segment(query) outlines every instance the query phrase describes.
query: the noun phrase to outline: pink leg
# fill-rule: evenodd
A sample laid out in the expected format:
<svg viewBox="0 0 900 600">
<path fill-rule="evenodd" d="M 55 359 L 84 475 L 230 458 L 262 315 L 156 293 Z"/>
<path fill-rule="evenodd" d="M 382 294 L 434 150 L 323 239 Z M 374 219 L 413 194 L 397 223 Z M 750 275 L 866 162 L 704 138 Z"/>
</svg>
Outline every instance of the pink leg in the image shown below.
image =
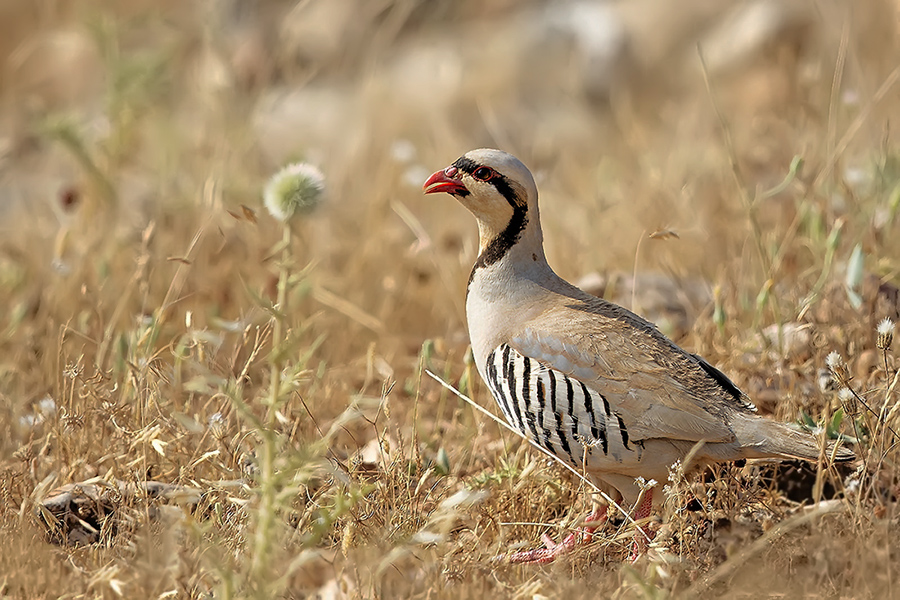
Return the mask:
<svg viewBox="0 0 900 600">
<path fill-rule="evenodd" d="M 605 522 L 607 515 L 607 505 L 601 505 L 586 517 L 586 522 L 595 525 L 581 528 L 570 534 L 561 543 L 556 543 L 546 534 L 541 536 L 546 548 L 517 552 L 509 556 L 501 555 L 494 559 L 512 563 L 548 563 L 569 552 L 580 544 L 588 543 L 592 539 L 592 535 L 599 523 Z"/>
<path fill-rule="evenodd" d="M 634 535 L 631 554 L 629 558 L 631 562 L 637 561 L 646 551 L 649 547 L 649 543 L 655 535 L 655 532 L 647 530 L 638 525 Z M 651 488 L 646 490 L 642 499 L 634 515 L 634 520 L 639 521 L 650 516 L 652 507 L 652 497 L 653 489 Z"/>
</svg>

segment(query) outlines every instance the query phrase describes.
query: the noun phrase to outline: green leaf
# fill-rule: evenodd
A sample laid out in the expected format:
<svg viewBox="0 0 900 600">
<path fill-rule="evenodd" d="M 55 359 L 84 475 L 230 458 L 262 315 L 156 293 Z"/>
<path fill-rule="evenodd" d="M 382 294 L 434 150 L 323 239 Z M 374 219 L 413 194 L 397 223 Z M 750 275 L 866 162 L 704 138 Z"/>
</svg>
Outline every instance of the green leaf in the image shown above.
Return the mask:
<svg viewBox="0 0 900 600">
<path fill-rule="evenodd" d="M 451 471 L 448 454 L 442 446 L 438 451 L 434 466 L 434 470 L 438 475 L 447 476 L 449 475 Z"/>
<path fill-rule="evenodd" d="M 817 423 L 813 420 L 811 416 L 801 409 L 800 414 L 798 421 L 801 426 L 808 430 L 813 430 L 817 427 Z"/>
<path fill-rule="evenodd" d="M 840 430 L 842 422 L 844 417 L 844 413 L 843 408 L 840 408 L 835 411 L 833 415 L 830 423 L 827 429 L 827 434 L 829 438 L 833 438 L 840 434 Z"/>
</svg>

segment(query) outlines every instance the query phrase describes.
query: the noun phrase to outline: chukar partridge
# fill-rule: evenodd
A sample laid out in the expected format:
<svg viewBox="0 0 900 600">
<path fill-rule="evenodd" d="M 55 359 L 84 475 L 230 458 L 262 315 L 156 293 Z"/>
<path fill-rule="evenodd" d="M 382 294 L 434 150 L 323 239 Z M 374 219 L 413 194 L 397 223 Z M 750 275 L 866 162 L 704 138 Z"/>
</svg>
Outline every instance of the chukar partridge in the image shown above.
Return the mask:
<svg viewBox="0 0 900 600">
<path fill-rule="evenodd" d="M 642 494 L 635 478 L 667 482 L 668 468 L 696 448 L 691 464 L 698 467 L 716 462 L 762 457 L 816 459 L 825 451 L 834 461 L 853 460 L 851 450 L 832 446 L 822 449 L 813 436 L 760 416 L 751 401 L 728 377 L 697 355 L 685 351 L 662 334 L 653 324 L 622 307 L 588 294 L 558 277 L 548 264 L 544 254 L 536 185 L 530 171 L 513 155 L 494 149 L 471 150 L 446 168 L 433 174 L 424 184 L 425 194 L 445 192 L 455 197 L 478 219 L 479 253 L 468 282 L 466 309 L 470 339 L 477 368 L 510 424 L 536 444 L 574 466 L 622 506 L 634 510 L 633 519 L 647 518 L 662 496 L 651 487 Z M 593 528 L 586 528 L 557 543 L 544 536 L 546 548 L 515 553 L 507 558 L 513 562 L 548 562 L 589 538 Z M 607 505 L 599 502 L 587 521 L 595 525 L 605 520 Z M 635 557 L 645 549 L 649 535 L 639 529 L 635 536 Z"/>
</svg>

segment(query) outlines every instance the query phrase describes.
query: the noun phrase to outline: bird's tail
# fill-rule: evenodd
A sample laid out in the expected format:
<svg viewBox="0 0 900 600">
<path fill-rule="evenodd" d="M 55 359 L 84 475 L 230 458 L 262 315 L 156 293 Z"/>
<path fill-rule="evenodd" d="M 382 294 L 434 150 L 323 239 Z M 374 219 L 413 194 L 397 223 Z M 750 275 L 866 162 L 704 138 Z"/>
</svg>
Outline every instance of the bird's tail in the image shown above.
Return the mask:
<svg viewBox="0 0 900 600">
<path fill-rule="evenodd" d="M 810 433 L 795 428 L 788 424 L 757 417 L 743 421 L 742 427 L 736 425 L 735 430 L 740 445 L 744 448 L 747 458 L 794 458 L 812 461 L 818 460 L 823 453 L 820 440 Z M 834 462 L 845 462 L 853 460 L 856 456 L 852 450 L 829 440 L 825 445 L 824 456 Z"/>
</svg>

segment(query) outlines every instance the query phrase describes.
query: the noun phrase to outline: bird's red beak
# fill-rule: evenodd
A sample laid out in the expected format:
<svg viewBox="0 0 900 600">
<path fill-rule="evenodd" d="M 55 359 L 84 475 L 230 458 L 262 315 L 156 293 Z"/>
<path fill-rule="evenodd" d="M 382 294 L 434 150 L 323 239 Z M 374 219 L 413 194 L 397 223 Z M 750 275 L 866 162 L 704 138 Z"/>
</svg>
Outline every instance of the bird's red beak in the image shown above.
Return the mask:
<svg viewBox="0 0 900 600">
<path fill-rule="evenodd" d="M 455 177 L 458 173 L 458 168 L 451 166 L 443 170 L 436 172 L 429 177 L 423 185 L 424 194 L 444 192 L 454 194 L 468 191 L 462 183 Z"/>
</svg>

